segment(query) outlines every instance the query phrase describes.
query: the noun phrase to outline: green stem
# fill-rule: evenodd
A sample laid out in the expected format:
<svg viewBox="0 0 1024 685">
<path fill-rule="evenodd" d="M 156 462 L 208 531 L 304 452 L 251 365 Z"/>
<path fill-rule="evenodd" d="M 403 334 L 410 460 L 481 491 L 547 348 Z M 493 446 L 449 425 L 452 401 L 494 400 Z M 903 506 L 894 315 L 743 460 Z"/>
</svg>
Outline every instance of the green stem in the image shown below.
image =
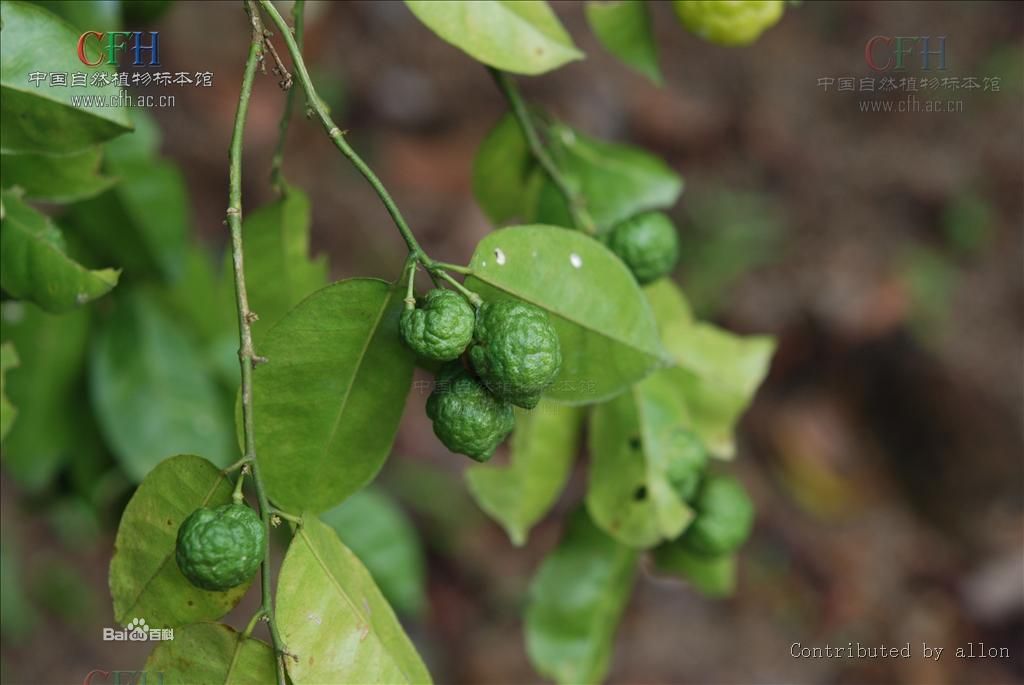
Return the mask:
<svg viewBox="0 0 1024 685">
<path fill-rule="evenodd" d="M 438 276 L 452 285 L 452 287 L 465 297 L 474 307 L 479 307 L 482 303 L 481 297 L 477 294 L 467 289 L 464 285 L 460 283 L 444 270 L 438 268 L 434 270 Z"/>
<path fill-rule="evenodd" d="M 284 108 L 279 125 L 279 137 L 272 160 L 270 177 L 272 186 L 278 194 L 283 194 L 286 187 L 282 172 L 285 144 L 294 105 L 294 88 L 289 88 L 286 96 Z M 295 0 L 292 11 L 295 41 L 301 53 L 303 43 L 304 25 L 304 0 Z"/>
<path fill-rule="evenodd" d="M 415 308 L 415 302 L 414 289 L 416 265 L 415 259 L 410 259 L 405 270 L 405 275 L 408 279 L 407 284 L 406 296 L 404 300 L 406 310 L 411 310 Z"/>
<path fill-rule="evenodd" d="M 291 514 L 275 507 L 272 507 L 271 510 L 273 515 L 279 516 L 282 519 L 300 526 L 302 525 L 302 517 L 300 516 Z"/>
<path fill-rule="evenodd" d="M 596 225 L 586 208 L 584 198 L 573 188 L 549 155 L 535 127 L 531 116 L 516 86 L 506 73 L 488 66 L 490 74 L 507 100 L 533 156 L 563 196 L 568 206 L 576 226 L 589 234 L 596 234 Z"/>
<path fill-rule="evenodd" d="M 473 273 L 471 267 L 453 264 L 445 262 L 435 261 L 433 265 L 434 267 L 466 275 Z"/>
<path fill-rule="evenodd" d="M 249 306 L 245 281 L 242 230 L 242 148 L 246 118 L 256 71 L 262 57 L 264 31 L 256 6 L 250 1 L 245 4 L 252 24 L 252 38 L 245 66 L 229 152 L 229 206 L 227 212 L 227 221 L 231 235 L 231 246 L 240 339 L 239 355 L 241 375 L 241 393 L 244 445 L 244 458 L 250 461 L 262 523 L 268 542 L 261 568 L 262 611 L 266 617 L 276 657 L 278 685 L 286 685 L 284 666 L 285 650 L 275 623 L 273 613 L 270 547 L 270 505 L 259 471 L 255 447 L 252 380 L 254 367 L 261 360 L 254 352 L 251 325 L 256 318 Z"/>
<path fill-rule="evenodd" d="M 248 623 L 242 635 L 242 640 L 250 638 L 256 624 L 265 616 L 264 612 L 260 608 L 252 617 Z"/>
<path fill-rule="evenodd" d="M 301 51 L 286 22 L 270 0 L 258 0 L 260 5 L 280 32 L 293 62 L 293 69 L 305 93 L 308 106 L 314 112 L 333 143 L 371 185 L 379 197 L 405 241 L 410 253 L 425 266 L 430 267 L 433 263 L 419 244 L 394 201 L 383 184 L 373 171 L 351 147 L 344 138 L 344 133 L 331 118 L 323 102 L 317 94 L 301 54 Z"/>
<path fill-rule="evenodd" d="M 244 498 L 242 490 L 247 473 L 247 469 L 243 467 L 238 476 L 232 497 L 233 502 L 236 504 L 240 504 L 243 502 Z"/>
</svg>

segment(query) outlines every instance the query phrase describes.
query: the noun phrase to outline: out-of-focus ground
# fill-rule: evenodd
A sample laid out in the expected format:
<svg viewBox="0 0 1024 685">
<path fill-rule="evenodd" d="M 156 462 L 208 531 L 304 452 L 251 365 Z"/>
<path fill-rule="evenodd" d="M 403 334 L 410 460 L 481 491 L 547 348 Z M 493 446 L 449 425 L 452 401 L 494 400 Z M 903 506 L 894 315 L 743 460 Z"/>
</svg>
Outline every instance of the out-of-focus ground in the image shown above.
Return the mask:
<svg viewBox="0 0 1024 685">
<path fill-rule="evenodd" d="M 616 62 L 590 37 L 580 3 L 557 3 L 557 10 L 588 59 L 521 84 L 528 98 L 590 134 L 640 145 L 662 156 L 687 179 L 685 194 L 673 212 L 686 248 L 677 276 L 702 314 L 735 331 L 774 333 L 781 342 L 769 377 L 741 426 L 737 470 L 757 500 L 757 530 L 743 553 L 739 589 L 732 600 L 705 600 L 683 585 L 641 575 L 618 634 L 610 683 L 1024 683 L 1024 375 L 1024 231 L 1024 5 L 1009 3 L 808 3 L 795 7 L 751 48 L 721 49 L 680 31 L 667 4 L 652 3 L 666 84 L 659 90 Z M 310 4 L 306 54 L 317 84 L 356 147 L 384 180 L 427 250 L 436 258 L 464 263 L 489 226 L 470 194 L 471 164 L 476 147 L 505 108 L 484 69 L 428 32 L 399 2 Z M 459 472 L 467 465 L 436 442 L 415 391 L 383 482 L 407 505 L 428 545 L 429 611 L 410 627 L 438 682 L 510 685 L 540 681 L 526 660 L 520 622 L 526 586 L 541 557 L 556 543 L 562 515 L 579 500 L 586 482 L 583 464 L 555 513 L 518 549 L 466 499 Z M 66 545 L 75 514 L 40 519 L 4 485 L 3 519 L 17 531 L 29 575 L 64 569 L 44 592 L 52 603 L 29 638 L 3 647 L 4 676 L 11 683 L 80 682 L 91 669 L 133 668 L 142 664 L 147 647 L 101 642 L 99 632 L 113 621 L 105 584 L 113 531 L 84 549 Z M 154 111 L 165 131 L 164 151 L 186 170 L 197 233 L 212 244 L 223 245 L 227 146 L 248 33 L 245 16 L 235 3 L 181 3 L 159 22 L 167 68 L 214 71 L 216 88 L 192 90 L 174 109 Z M 398 275 L 404 247 L 375 196 L 313 123 L 296 117 L 289 142 L 285 175 L 313 197 L 314 250 L 328 252 L 334 277 Z M 863 59 L 864 42 L 873 35 L 947 36 L 948 76 L 1000 77 L 1000 91 L 938 91 L 940 99 L 963 99 L 963 112 L 860 112 L 857 93 L 822 91 L 818 78 L 871 75 Z M 246 202 L 251 207 L 271 197 L 266 178 L 282 100 L 273 77 L 259 78 L 247 129 Z M 791 647 L 911 644 L 910 659 L 794 659 Z M 1009 658 L 956 658 L 955 649 L 969 645 L 1009 649 Z M 920 657 L 921 643 L 946 648 L 938 662 Z"/>
</svg>

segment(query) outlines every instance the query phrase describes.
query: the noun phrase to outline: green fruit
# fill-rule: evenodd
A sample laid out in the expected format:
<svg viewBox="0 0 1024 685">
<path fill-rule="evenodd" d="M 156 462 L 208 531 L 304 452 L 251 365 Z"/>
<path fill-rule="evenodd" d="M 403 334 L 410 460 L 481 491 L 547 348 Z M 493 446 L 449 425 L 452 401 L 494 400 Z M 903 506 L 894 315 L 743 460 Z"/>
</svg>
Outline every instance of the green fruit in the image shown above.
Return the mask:
<svg viewBox="0 0 1024 685">
<path fill-rule="evenodd" d="M 464 297 L 454 291 L 442 289 L 435 289 L 428 292 L 416 309 L 406 310 L 402 313 L 399 326 L 401 335 L 406 344 L 421 357 L 441 361 L 450 361 L 460 356 L 472 339 L 475 317 L 474 310 Z"/>
<path fill-rule="evenodd" d="M 670 273 L 674 269 L 679 257 L 678 235 L 672 222 L 665 214 L 658 212 L 647 212 L 633 217 L 615 226 L 609 234 L 608 246 L 630 269 L 640 284 L 646 284 Z"/>
<path fill-rule="evenodd" d="M 485 303 L 478 309 L 473 343 L 468 353 L 474 369 L 491 393 L 520 407 L 529 409 L 536 406 L 542 393 L 553 383 L 561 367 L 561 355 L 559 339 L 545 312 L 537 307 L 518 300 L 500 300 Z"/>
<path fill-rule="evenodd" d="M 176 559 L 178 567 L 193 585 L 207 590 L 222 591 L 238 586 L 250 579 L 263 560 L 266 547 L 266 538 L 262 521 L 254 510 L 243 504 L 232 503 L 213 508 L 200 508 L 191 513 L 179 527 L 176 546 Z"/>
<path fill-rule="evenodd" d="M 673 5 L 680 22 L 690 31 L 711 42 L 725 46 L 747 45 L 757 39 L 762 32 L 778 22 L 784 11 L 784 0 L 674 0 Z"/>
<path fill-rule="evenodd" d="M 686 502 L 691 502 L 696 495 L 708 464 L 708 456 L 703 444 L 695 433 L 688 431 L 677 436 L 674 451 L 668 463 L 667 476 L 670 483 L 681 499 Z"/>
<path fill-rule="evenodd" d="M 428 398 L 426 405 L 427 416 L 432 420 L 435 434 L 450 451 L 466 455 L 477 461 L 483 462 L 489 460 L 497 447 L 514 427 L 515 419 L 513 408 L 508 402 L 497 398 L 457 362 L 445 367 L 437 376 L 435 389 Z"/>
<path fill-rule="evenodd" d="M 753 506 L 742 485 L 736 480 L 728 476 L 710 475 L 703 482 L 693 503 L 696 517 L 683 536 L 682 541 L 687 548 L 705 555 L 719 555 L 733 551 L 741 545 L 749 535 L 752 527 L 754 513 Z"/>
</svg>

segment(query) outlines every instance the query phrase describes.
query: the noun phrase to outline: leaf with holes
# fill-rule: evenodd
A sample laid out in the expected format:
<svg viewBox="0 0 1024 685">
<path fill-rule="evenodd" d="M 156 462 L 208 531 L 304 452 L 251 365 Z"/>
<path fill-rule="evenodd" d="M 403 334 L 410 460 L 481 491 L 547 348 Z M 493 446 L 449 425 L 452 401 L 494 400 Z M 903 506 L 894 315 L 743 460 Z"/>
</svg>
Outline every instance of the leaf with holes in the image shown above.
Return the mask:
<svg viewBox="0 0 1024 685">
<path fill-rule="evenodd" d="M 276 620 L 284 642 L 296 658 L 287 660 L 288 674 L 295 685 L 331 683 L 429 683 L 430 675 L 398 620 L 363 564 L 339 539 L 330 526 L 311 516 L 306 516 L 292 541 L 281 568 L 276 601 Z"/>
<path fill-rule="evenodd" d="M 563 361 L 559 377 L 546 394 L 551 399 L 565 403 L 582 404 L 602 401 L 614 396 L 658 367 L 667 363 L 659 342 L 656 326 L 649 306 L 632 275 L 622 262 L 599 242 L 579 232 L 550 226 L 535 225 L 512 227 L 493 232 L 478 244 L 470 264 L 472 272 L 465 283 L 485 299 L 517 298 L 547 311 L 560 338 Z"/>
<path fill-rule="evenodd" d="M 590 0 L 586 6 L 586 17 L 593 32 L 604 47 L 626 64 L 644 75 L 656 84 L 660 85 L 662 80 L 658 64 L 656 47 L 651 27 L 651 20 L 645 3 L 638 0 Z"/>
<path fill-rule="evenodd" d="M 706 463 L 706 455 L 692 428 L 687 409 L 675 387 L 680 379 L 677 369 L 666 369 L 655 373 L 612 401 L 595 408 L 590 425 L 591 464 L 586 501 L 587 508 L 595 523 L 618 541 L 636 548 L 647 548 L 679 536 L 694 516 L 684 500 L 673 481 L 680 475 L 699 472 Z"/>
<path fill-rule="evenodd" d="M 248 589 L 249 582 L 225 592 L 211 592 L 195 587 L 181 573 L 175 560 L 176 534 L 183 520 L 197 508 L 217 506 L 231 502 L 232 484 L 210 461 L 194 455 L 179 455 L 162 461 L 140 485 L 126 507 L 117 532 L 109 577 L 115 620 L 122 625 L 136 617 L 144 618 L 151 627 L 171 627 L 220 618 L 235 606 Z"/>
<path fill-rule="evenodd" d="M 371 486 L 356 493 L 341 504 L 322 514 L 320 518 L 334 529 L 343 542 L 365 565 L 389 602 L 399 613 L 418 615 L 422 613 L 425 602 L 425 563 L 422 545 L 410 520 L 396 502 L 382 491 Z"/>
<path fill-rule="evenodd" d="M 547 2 L 540 0 L 497 0 L 486 2 L 465 2 L 461 0 L 406 0 L 406 4 L 416 17 L 441 38 L 484 64 L 509 72 L 531 75 L 540 74 L 554 69 L 570 61 L 583 58 Z"/>
<path fill-rule="evenodd" d="M 518 546 L 525 544 L 530 528 L 545 515 L 554 504 L 568 480 L 578 449 L 583 412 L 580 408 L 558 404 L 543 399 L 532 411 L 517 410 L 516 426 L 511 439 L 510 462 L 507 466 L 475 465 L 466 471 L 467 483 L 470 491 L 482 509 L 504 526 L 514 544 Z"/>
<path fill-rule="evenodd" d="M 631 594 L 638 552 L 616 542 L 594 526 L 583 510 L 578 510 L 570 519 L 563 537 L 557 548 L 545 559 L 531 585 L 525 620 L 526 645 L 530 660 L 541 674 L 563 684 L 595 683 L 601 681 L 607 671 L 617 625 Z"/>
<path fill-rule="evenodd" d="M 0 227 L 0 286 L 13 297 L 30 300 L 49 312 L 58 313 L 69 311 L 108 293 L 118 282 L 120 271 L 116 269 L 89 270 L 72 259 L 67 253 L 63 235 L 48 217 L 35 210 L 11 192 L 4 192 L 2 196 L 3 212 Z"/>
<path fill-rule="evenodd" d="M 270 497 L 284 509 L 323 512 L 366 485 L 379 471 L 390 451 L 412 379 L 413 355 L 399 338 L 397 327 L 403 304 L 404 286 L 373 279 L 358 278 L 331 284 L 305 299 L 255 343 L 259 353 L 270 361 L 259 368 L 254 386 L 255 435 L 257 454 Z"/>
<path fill-rule="evenodd" d="M 159 674 L 158 682 L 164 685 L 188 685 L 198 683 L 209 685 L 269 685 L 276 682 L 276 666 L 272 649 L 268 644 L 253 638 L 243 639 L 239 633 L 229 626 L 215 623 L 197 623 L 176 629 L 173 640 L 159 642 L 148 658 L 143 669 L 148 674 Z"/>
</svg>

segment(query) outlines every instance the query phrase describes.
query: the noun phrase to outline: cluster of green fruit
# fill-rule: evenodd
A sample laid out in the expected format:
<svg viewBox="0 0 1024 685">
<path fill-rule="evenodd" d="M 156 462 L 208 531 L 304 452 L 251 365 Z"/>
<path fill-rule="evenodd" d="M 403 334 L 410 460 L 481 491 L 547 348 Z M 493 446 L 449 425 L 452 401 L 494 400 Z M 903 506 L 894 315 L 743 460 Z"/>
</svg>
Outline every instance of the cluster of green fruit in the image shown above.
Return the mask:
<svg viewBox="0 0 1024 685">
<path fill-rule="evenodd" d="M 754 516 L 753 504 L 741 483 L 733 477 L 721 474 L 708 474 L 703 476 L 686 499 L 695 511 L 695 517 L 682 535 L 670 544 L 679 547 L 688 554 L 707 560 L 728 556 L 740 547 L 746 540 L 751 532 Z"/>
<path fill-rule="evenodd" d="M 416 303 L 409 301 L 400 319 L 400 332 L 403 340 L 421 359 L 445 363 L 436 375 L 435 387 L 426 404 L 426 413 L 432 421 L 435 434 L 451 451 L 464 454 L 478 461 L 487 461 L 515 425 L 513 405 L 528 409 L 536 407 L 542 393 L 553 383 L 559 372 L 562 360 L 558 335 L 543 310 L 518 300 L 500 300 L 482 303 L 476 310 L 459 292 L 439 288 L 430 291 Z M 464 353 L 469 363 L 461 361 Z"/>
</svg>

